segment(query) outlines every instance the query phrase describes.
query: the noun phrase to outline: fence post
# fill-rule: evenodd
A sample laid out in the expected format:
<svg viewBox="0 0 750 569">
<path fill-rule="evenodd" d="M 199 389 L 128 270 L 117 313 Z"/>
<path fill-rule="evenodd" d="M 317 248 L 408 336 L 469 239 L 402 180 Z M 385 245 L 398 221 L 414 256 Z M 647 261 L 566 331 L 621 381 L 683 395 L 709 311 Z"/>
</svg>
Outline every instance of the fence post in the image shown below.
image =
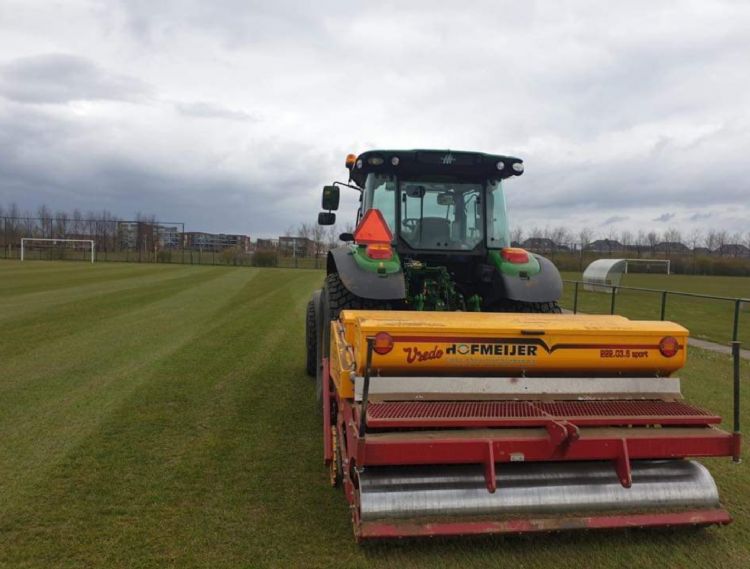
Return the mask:
<svg viewBox="0 0 750 569">
<path fill-rule="evenodd" d="M 577 314 L 578 301 L 578 297 L 579 283 L 577 280 L 575 283 L 574 289 L 573 314 Z"/>
<path fill-rule="evenodd" d="M 663 321 L 665 320 L 666 301 L 667 297 L 667 292 L 668 291 L 664 290 L 661 295 L 661 301 L 660 320 Z"/>
<path fill-rule="evenodd" d="M 615 301 L 617 288 L 616 286 L 612 286 L 611 299 L 610 314 L 614 316 L 615 308 Z"/>
<path fill-rule="evenodd" d="M 741 445 L 740 422 L 740 342 L 735 339 L 732 343 L 733 369 L 733 448 L 733 461 L 737 463 L 741 462 Z"/>
<path fill-rule="evenodd" d="M 737 343 L 738 339 L 739 327 L 739 318 L 741 306 L 741 299 L 736 299 L 735 303 L 733 323 L 733 328 L 732 341 Z"/>
</svg>

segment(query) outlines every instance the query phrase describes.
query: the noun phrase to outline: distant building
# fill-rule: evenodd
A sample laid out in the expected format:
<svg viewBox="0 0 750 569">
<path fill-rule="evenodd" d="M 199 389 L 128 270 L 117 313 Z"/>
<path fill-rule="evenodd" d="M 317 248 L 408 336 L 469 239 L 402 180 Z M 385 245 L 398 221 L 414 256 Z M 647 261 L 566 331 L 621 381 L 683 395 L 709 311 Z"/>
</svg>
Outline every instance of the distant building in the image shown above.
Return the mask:
<svg viewBox="0 0 750 569">
<path fill-rule="evenodd" d="M 523 242 L 522 247 L 531 251 L 548 253 L 557 250 L 557 246 L 553 240 L 546 238 L 530 237 Z"/>
<path fill-rule="evenodd" d="M 161 249 L 179 249 L 182 237 L 178 226 L 173 226 L 142 221 L 122 221 L 117 223 L 117 241 L 121 249 L 135 249 L 141 245 L 150 249 L 155 246 Z"/>
<path fill-rule="evenodd" d="M 623 245 L 618 241 L 610 239 L 599 239 L 588 244 L 585 248 L 585 250 L 599 253 L 609 253 L 618 252 L 623 250 Z"/>
<path fill-rule="evenodd" d="M 181 245 L 182 236 L 177 226 L 169 226 L 158 224 L 156 226 L 157 239 L 160 249 L 179 249 Z"/>
<path fill-rule="evenodd" d="M 278 248 L 278 241 L 274 239 L 266 239 L 258 238 L 255 245 L 256 250 L 265 250 L 274 249 Z"/>
<path fill-rule="evenodd" d="M 281 236 L 278 240 L 278 247 L 280 252 L 285 255 L 301 257 L 306 257 L 316 255 L 315 242 L 308 238 L 299 236 Z"/>
<path fill-rule="evenodd" d="M 716 253 L 722 256 L 747 258 L 750 257 L 750 248 L 744 245 L 740 244 L 726 244 L 719 247 L 716 251 Z"/>
<path fill-rule="evenodd" d="M 138 241 L 138 222 L 118 222 L 117 227 L 117 239 L 120 249 L 135 249 Z"/>
<path fill-rule="evenodd" d="M 709 255 L 711 254 L 711 250 L 706 247 L 695 247 L 692 251 L 693 254 L 697 256 L 698 255 Z"/>
<path fill-rule="evenodd" d="M 243 252 L 249 252 L 251 240 L 249 236 L 236 234 L 217 234 L 202 232 L 185 232 L 183 242 L 185 248 L 194 250 L 219 252 L 231 248 L 236 248 Z"/>
</svg>

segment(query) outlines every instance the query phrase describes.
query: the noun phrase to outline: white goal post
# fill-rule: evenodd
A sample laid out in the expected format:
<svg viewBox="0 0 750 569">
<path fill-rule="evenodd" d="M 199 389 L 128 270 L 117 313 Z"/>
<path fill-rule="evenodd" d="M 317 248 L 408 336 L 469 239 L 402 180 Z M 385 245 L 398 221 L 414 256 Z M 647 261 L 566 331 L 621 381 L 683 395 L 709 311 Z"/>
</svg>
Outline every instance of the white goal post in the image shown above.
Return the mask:
<svg viewBox="0 0 750 569">
<path fill-rule="evenodd" d="M 95 244 L 94 240 L 76 239 L 64 239 L 60 238 L 56 239 L 50 238 L 21 238 L 20 260 L 24 262 L 25 256 L 26 242 L 46 242 L 53 245 L 59 243 L 71 242 L 74 243 L 84 243 L 90 245 L 90 259 L 91 263 L 95 263 Z"/>
<path fill-rule="evenodd" d="M 665 265 L 666 269 L 666 275 L 671 275 L 671 261 L 668 259 L 624 259 L 626 263 L 624 271 L 626 275 L 628 272 L 628 264 L 660 264 Z"/>
</svg>

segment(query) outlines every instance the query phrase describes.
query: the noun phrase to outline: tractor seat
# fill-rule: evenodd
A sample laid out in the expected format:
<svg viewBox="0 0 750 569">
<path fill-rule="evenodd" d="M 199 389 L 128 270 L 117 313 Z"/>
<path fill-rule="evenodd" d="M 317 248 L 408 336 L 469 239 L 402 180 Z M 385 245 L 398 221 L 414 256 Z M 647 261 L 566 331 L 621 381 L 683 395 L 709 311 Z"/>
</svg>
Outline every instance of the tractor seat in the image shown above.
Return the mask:
<svg viewBox="0 0 750 569">
<path fill-rule="evenodd" d="M 421 224 L 416 227 L 415 235 L 420 235 L 421 228 L 421 246 L 434 247 L 446 244 L 450 239 L 450 223 L 447 219 L 435 217 L 426 217 L 421 220 Z"/>
</svg>

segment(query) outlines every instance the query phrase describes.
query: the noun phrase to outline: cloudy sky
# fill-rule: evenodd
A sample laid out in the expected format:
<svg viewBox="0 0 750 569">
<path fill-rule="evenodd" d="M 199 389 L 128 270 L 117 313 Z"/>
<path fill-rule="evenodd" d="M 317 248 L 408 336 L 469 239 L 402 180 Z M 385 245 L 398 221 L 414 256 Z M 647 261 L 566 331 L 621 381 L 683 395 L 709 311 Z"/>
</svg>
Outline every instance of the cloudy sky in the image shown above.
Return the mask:
<svg viewBox="0 0 750 569">
<path fill-rule="evenodd" d="M 507 185 L 513 220 L 527 227 L 565 225 L 575 232 L 586 225 L 602 237 L 614 230 L 721 229 L 750 232 L 750 1 L 473 1 L 377 2 L 201 0 L 0 0 L 0 202 L 34 210 L 42 202 L 55 209 L 108 209 L 125 218 L 139 211 L 186 223 L 188 229 L 274 235 L 296 223 L 314 220 L 322 184 L 345 178 L 344 155 L 372 148 L 452 148 L 516 155 L 525 159 L 527 173 Z M 353 216 L 353 191 L 339 213 L 345 221 Z"/>
</svg>

